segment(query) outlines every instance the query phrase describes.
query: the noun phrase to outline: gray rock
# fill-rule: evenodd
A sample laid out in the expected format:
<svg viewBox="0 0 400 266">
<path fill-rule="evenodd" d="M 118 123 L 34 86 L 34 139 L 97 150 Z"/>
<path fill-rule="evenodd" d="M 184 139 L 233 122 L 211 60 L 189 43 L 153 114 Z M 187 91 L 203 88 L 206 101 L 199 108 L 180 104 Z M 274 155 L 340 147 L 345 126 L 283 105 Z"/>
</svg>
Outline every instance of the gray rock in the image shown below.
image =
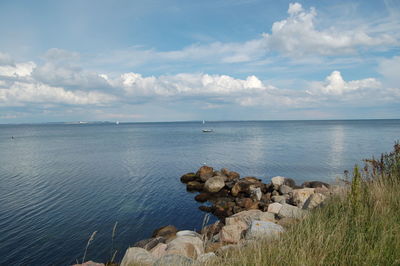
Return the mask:
<svg viewBox="0 0 400 266">
<path fill-rule="evenodd" d="M 277 196 L 272 196 L 271 199 L 273 202 L 281 203 L 282 204 L 286 203 L 286 199 L 287 199 L 285 196 L 281 195 Z"/>
<path fill-rule="evenodd" d="M 184 236 L 199 237 L 197 238 L 202 239 L 202 236 L 198 233 L 194 231 L 188 230 L 183 230 L 178 232 L 177 231 L 176 236 L 181 237 L 179 236 Z"/>
<path fill-rule="evenodd" d="M 178 236 L 178 237 L 174 239 L 170 242 L 167 245 L 166 253 L 170 254 L 174 254 L 192 258 L 194 259 L 198 256 L 204 253 L 204 247 L 203 242 L 200 238 L 191 236 Z"/>
<path fill-rule="evenodd" d="M 120 266 L 128 266 L 133 264 L 134 265 L 136 264 L 145 266 L 150 265 L 152 265 L 156 260 L 156 258 L 148 251 L 142 248 L 134 247 L 132 247 L 127 249 L 125 254 L 121 262 Z"/>
<path fill-rule="evenodd" d="M 307 210 L 312 209 L 317 207 L 323 203 L 327 197 L 324 195 L 320 193 L 314 193 L 307 199 L 303 206 L 303 209 Z"/>
<path fill-rule="evenodd" d="M 285 177 L 280 176 L 276 176 L 272 178 L 271 177 L 271 181 L 274 186 L 275 187 L 279 188 L 280 186 L 284 184 L 285 178 Z"/>
<path fill-rule="evenodd" d="M 254 239 L 267 238 L 269 239 L 278 237 L 280 233 L 284 233 L 284 228 L 281 226 L 272 222 L 264 221 L 260 221 L 254 220 L 251 224 L 249 229 L 246 234 L 246 240 Z"/>
<path fill-rule="evenodd" d="M 315 192 L 315 188 L 303 188 L 301 189 L 294 189 L 293 192 L 293 203 L 300 208 L 302 208 L 307 199 Z"/>
<path fill-rule="evenodd" d="M 206 181 L 204 185 L 204 189 L 205 191 L 213 193 L 218 192 L 225 186 L 224 178 L 220 176 L 215 176 L 211 178 L 210 178 Z"/>
<path fill-rule="evenodd" d="M 198 262 L 202 263 L 206 263 L 217 258 L 216 254 L 213 252 L 210 252 L 203 254 L 198 257 L 197 260 Z"/>
<path fill-rule="evenodd" d="M 251 194 L 252 198 L 258 201 L 260 201 L 262 197 L 263 194 L 262 193 L 261 188 L 257 187 L 258 188 L 253 188 L 255 189 L 251 190 Z"/>
<path fill-rule="evenodd" d="M 299 219 L 303 218 L 306 214 L 307 213 L 303 210 L 295 206 L 288 204 L 282 204 L 282 206 L 279 211 L 278 216 L 281 218 L 292 218 Z"/>
<path fill-rule="evenodd" d="M 290 187 L 285 185 L 281 185 L 279 189 L 280 193 L 283 194 L 287 194 L 292 192 L 294 190 Z"/>
<path fill-rule="evenodd" d="M 173 254 L 169 254 L 160 258 L 156 261 L 154 262 L 153 266 L 176 266 L 178 265 L 183 266 L 192 265 L 194 264 L 194 260 L 191 259 L 180 255 Z"/>
<path fill-rule="evenodd" d="M 282 207 L 282 204 L 278 203 L 271 203 L 273 204 L 269 204 L 268 209 L 268 211 L 269 213 L 278 214 Z"/>
</svg>

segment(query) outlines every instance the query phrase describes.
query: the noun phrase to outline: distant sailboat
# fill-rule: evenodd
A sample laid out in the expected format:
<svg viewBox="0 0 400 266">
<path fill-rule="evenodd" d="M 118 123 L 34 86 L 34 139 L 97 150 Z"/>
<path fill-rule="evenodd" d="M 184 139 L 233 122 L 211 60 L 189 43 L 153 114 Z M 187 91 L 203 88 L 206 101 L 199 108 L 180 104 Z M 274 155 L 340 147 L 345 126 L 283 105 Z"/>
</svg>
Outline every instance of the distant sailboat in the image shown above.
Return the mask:
<svg viewBox="0 0 400 266">
<path fill-rule="evenodd" d="M 116 125 L 119 125 L 120 122 L 118 121 L 116 121 Z"/>
<path fill-rule="evenodd" d="M 207 133 L 213 132 L 213 129 L 202 129 L 202 132 Z M 202 121 L 203 125 L 205 124 L 205 120 Z"/>
</svg>

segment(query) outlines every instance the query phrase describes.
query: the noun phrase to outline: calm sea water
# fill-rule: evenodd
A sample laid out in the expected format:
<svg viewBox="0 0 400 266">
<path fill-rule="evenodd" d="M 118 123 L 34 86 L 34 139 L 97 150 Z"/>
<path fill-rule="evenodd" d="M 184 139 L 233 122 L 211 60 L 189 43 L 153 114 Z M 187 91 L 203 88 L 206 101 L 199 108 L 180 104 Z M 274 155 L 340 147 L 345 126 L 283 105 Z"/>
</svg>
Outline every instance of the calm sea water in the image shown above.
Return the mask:
<svg viewBox="0 0 400 266">
<path fill-rule="evenodd" d="M 301 183 L 307 180 L 319 180 L 330 181 L 365 158 L 391 150 L 395 140 L 400 140 L 400 120 L 365 120 L 357 121 L 211 122 L 205 126 L 215 129 L 213 133 L 201 133 L 203 126 L 200 122 L 84 125 L 0 125 L 0 265 L 67 265 L 81 260 L 88 239 L 92 232 L 98 231 L 85 258 L 105 262 L 110 256 L 112 227 L 118 222 L 114 246 L 119 252 L 117 256 L 119 260 L 128 246 L 141 239 L 149 237 L 155 228 L 172 223 L 182 229 L 200 229 L 204 214 L 198 210 L 199 204 L 194 201 L 194 194 L 188 193 L 178 179 L 183 173 L 194 171 L 205 163 L 216 168 L 226 167 L 242 174 L 261 177 L 267 182 L 271 176 L 280 175 L 290 177 Z"/>
</svg>

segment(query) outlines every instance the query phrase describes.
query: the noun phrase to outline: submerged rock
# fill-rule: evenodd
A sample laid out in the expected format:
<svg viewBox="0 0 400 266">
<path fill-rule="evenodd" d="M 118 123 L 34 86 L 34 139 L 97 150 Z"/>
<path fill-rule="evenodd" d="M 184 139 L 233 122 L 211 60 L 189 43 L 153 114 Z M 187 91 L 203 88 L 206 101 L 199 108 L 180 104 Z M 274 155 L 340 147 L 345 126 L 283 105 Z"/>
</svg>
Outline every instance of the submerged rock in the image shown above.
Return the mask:
<svg viewBox="0 0 400 266">
<path fill-rule="evenodd" d="M 187 183 L 187 190 L 190 191 L 202 191 L 204 187 L 204 183 L 201 183 L 197 181 L 191 181 Z"/>
<path fill-rule="evenodd" d="M 187 183 L 191 181 L 195 181 L 196 179 L 196 174 L 194 173 L 186 173 L 188 174 L 184 174 L 181 178 L 182 179 L 180 179 L 182 183 Z"/>
</svg>

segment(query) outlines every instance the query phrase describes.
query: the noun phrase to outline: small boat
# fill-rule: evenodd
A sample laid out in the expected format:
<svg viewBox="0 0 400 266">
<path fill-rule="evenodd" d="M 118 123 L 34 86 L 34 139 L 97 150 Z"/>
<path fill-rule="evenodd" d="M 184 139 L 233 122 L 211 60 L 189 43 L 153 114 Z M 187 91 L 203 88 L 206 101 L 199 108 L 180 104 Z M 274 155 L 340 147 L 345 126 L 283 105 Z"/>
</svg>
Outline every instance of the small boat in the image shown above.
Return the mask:
<svg viewBox="0 0 400 266">
<path fill-rule="evenodd" d="M 213 132 L 213 129 L 202 129 L 202 132 L 207 133 Z M 203 126 L 205 124 L 205 120 L 203 120 L 202 122 Z"/>
<path fill-rule="evenodd" d="M 119 121 L 116 121 L 116 125 L 119 125 Z"/>
</svg>

